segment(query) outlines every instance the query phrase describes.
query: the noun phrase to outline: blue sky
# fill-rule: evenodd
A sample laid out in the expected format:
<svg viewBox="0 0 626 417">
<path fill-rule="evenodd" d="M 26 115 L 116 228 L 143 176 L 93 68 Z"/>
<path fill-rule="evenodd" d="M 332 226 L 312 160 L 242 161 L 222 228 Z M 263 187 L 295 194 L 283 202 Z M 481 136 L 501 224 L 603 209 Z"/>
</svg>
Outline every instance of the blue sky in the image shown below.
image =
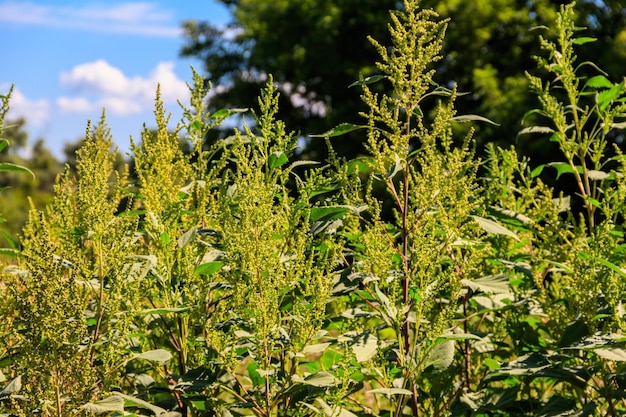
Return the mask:
<svg viewBox="0 0 626 417">
<path fill-rule="evenodd" d="M 190 19 L 207 20 L 218 25 L 227 24 L 230 18 L 228 10 L 214 0 L 180 0 L 176 1 L 154 0 L 140 1 L 0 0 L 0 37 L 3 41 L 3 62 L 0 66 L 0 94 L 5 94 L 13 83 L 14 89 L 8 119 L 22 117 L 26 118 L 31 146 L 37 138 L 44 138 L 48 147 L 61 159 L 64 142 L 74 142 L 84 134 L 87 120 L 98 121 L 104 106 L 115 141 L 123 152 L 127 151 L 131 134 L 137 141 L 144 122 L 150 127 L 154 125 L 152 112 L 157 82 L 161 84 L 162 96 L 168 111 L 172 112 L 172 121 L 178 120 L 180 113 L 176 100 L 186 101 L 188 96 L 185 84 L 191 80 L 191 64 L 202 73 L 202 64 L 197 60 L 179 57 L 179 51 L 184 42 L 180 29 L 182 21 Z"/>
</svg>

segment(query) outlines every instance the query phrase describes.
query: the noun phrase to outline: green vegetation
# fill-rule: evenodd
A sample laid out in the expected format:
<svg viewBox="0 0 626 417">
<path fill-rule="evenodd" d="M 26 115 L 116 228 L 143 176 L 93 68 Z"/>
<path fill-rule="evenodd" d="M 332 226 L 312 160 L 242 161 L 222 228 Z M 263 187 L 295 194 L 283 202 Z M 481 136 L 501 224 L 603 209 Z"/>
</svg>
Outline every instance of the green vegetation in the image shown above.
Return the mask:
<svg viewBox="0 0 626 417">
<path fill-rule="evenodd" d="M 575 5 L 562 6 L 542 44 L 538 70 L 524 75 L 540 106 L 526 111 L 524 135 L 543 135 L 560 150 L 557 159 L 538 166 L 511 148 L 488 145 L 485 159 L 478 158 L 472 124 L 493 124 L 484 116 L 457 111 L 457 87 L 434 82 L 449 22 L 415 0 L 406 0 L 401 11 L 392 12 L 388 41 L 369 39 L 379 55 L 374 75 L 352 82 L 364 105 L 359 121 L 342 123 L 318 136 L 328 145 L 328 160 L 321 162 L 296 158 L 297 137 L 279 117 L 279 87 L 270 76 L 247 125 L 208 147 L 206 139 L 230 115 L 242 109 L 206 110 L 207 82 L 195 73 L 190 105 L 173 130 L 157 91 L 155 114 L 157 129 L 143 131 L 141 142 L 132 144 L 132 171 L 121 168 L 104 115 L 96 126 L 89 125 L 74 168 L 68 167 L 55 183 L 53 198 L 43 211 L 32 205 L 15 264 L 5 265 L 0 282 L 0 416 L 108 415 L 113 416 L 363 416 L 367 415 L 460 416 L 617 416 L 626 413 L 625 261 L 626 159 L 612 139 L 626 121 L 626 88 L 590 62 L 579 62 L 574 53 L 579 46 L 595 41 L 575 26 Z M 347 134 L 362 135 L 365 153 L 357 158 L 342 158 L 332 147 Z M 546 181 L 575 185 L 571 195 L 556 192 Z M 6 163 L 0 169 L 25 170 Z"/>
</svg>

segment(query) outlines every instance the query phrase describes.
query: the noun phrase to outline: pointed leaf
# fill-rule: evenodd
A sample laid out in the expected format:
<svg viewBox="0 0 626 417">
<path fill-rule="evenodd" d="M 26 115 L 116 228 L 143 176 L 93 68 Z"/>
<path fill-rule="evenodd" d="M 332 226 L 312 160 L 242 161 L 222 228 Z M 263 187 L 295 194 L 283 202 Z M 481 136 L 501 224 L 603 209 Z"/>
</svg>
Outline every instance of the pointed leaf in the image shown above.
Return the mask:
<svg viewBox="0 0 626 417">
<path fill-rule="evenodd" d="M 509 277 L 505 274 L 496 274 L 482 277 L 474 280 L 462 279 L 461 283 L 469 287 L 474 291 L 497 294 L 502 294 L 510 292 L 509 281 Z"/>
<path fill-rule="evenodd" d="M 154 350 L 147 351 L 135 356 L 135 359 L 142 359 L 150 361 L 158 362 L 163 363 L 168 361 L 172 358 L 172 354 L 168 351 L 163 349 L 156 349 Z"/>
<path fill-rule="evenodd" d="M 601 75 L 597 75 L 589 79 L 585 84 L 587 86 L 594 88 L 612 88 L 614 84 L 610 82 L 605 76 Z"/>
<path fill-rule="evenodd" d="M 318 387 L 328 387 L 333 386 L 337 383 L 334 377 L 330 372 L 321 371 L 314 374 L 308 376 L 301 382 L 304 384 L 313 386 Z"/>
<path fill-rule="evenodd" d="M 304 347 L 302 353 L 306 354 L 309 353 L 321 353 L 328 348 L 331 344 L 331 343 L 326 342 L 328 343 L 324 343 L 309 345 Z"/>
<path fill-rule="evenodd" d="M 595 42 L 597 39 L 598 38 L 588 37 L 577 37 L 579 38 L 574 38 L 573 43 L 577 45 L 580 45 L 591 42 Z"/>
<path fill-rule="evenodd" d="M 0 397 L 7 396 L 18 393 L 21 389 L 22 385 L 21 380 L 21 375 L 18 375 L 18 376 L 9 382 L 0 393 Z"/>
<path fill-rule="evenodd" d="M 499 124 L 485 117 L 477 115 L 470 114 L 468 115 L 464 115 L 452 117 L 451 120 L 457 122 L 463 123 L 467 122 L 476 121 L 485 122 L 494 125 L 499 126 Z"/>
<path fill-rule="evenodd" d="M 425 366 L 427 368 L 431 367 L 436 372 L 440 372 L 445 370 L 452 364 L 454 356 L 454 340 L 446 340 L 438 344 L 433 347 L 427 360 Z"/>
<path fill-rule="evenodd" d="M 318 134 L 310 135 L 310 137 L 333 137 L 340 136 L 353 131 L 364 128 L 366 128 L 369 126 L 350 124 L 352 123 L 342 123 L 334 128 L 322 134 Z"/>
<path fill-rule="evenodd" d="M 522 129 L 518 134 L 518 135 L 527 134 L 537 133 L 548 134 L 554 133 L 554 129 L 551 128 L 546 126 L 533 126 Z"/>
<path fill-rule="evenodd" d="M 387 76 L 378 74 L 380 75 L 376 75 L 370 76 L 355 82 L 354 82 L 348 86 L 350 87 L 354 87 L 355 86 L 371 84 L 376 82 L 384 78 L 387 78 Z"/>
<path fill-rule="evenodd" d="M 358 362 L 364 362 L 370 360 L 376 355 L 378 346 L 378 340 L 375 335 L 371 334 L 369 331 L 361 332 L 354 331 L 346 333 L 339 337 L 338 340 L 340 343 L 344 343 L 351 347 L 355 355 Z"/>
<path fill-rule="evenodd" d="M 513 232 L 501 225 L 492 220 L 488 219 L 478 216 L 473 215 L 472 217 L 479 225 L 483 230 L 490 234 L 506 235 L 515 239 L 519 241 L 519 237 Z"/>
<path fill-rule="evenodd" d="M 181 249 L 194 240 L 197 233 L 197 228 L 198 227 L 194 226 L 187 231 L 178 239 L 177 244 L 178 248 Z"/>
<path fill-rule="evenodd" d="M 272 153 L 269 157 L 269 167 L 273 169 L 281 166 L 288 162 L 288 159 L 286 155 L 282 152 L 277 151 Z"/>
<path fill-rule="evenodd" d="M 120 397 L 125 401 L 125 405 L 129 406 L 138 407 L 150 410 L 157 416 L 164 416 L 168 411 L 136 397 L 118 392 L 113 395 Z"/>
<path fill-rule="evenodd" d="M 33 172 L 27 168 L 16 164 L 7 162 L 2 162 L 4 163 L 0 163 L 0 172 L 14 172 L 30 174 L 32 178 L 36 178 Z"/>
<path fill-rule="evenodd" d="M 616 348 L 599 348 L 592 351 L 602 358 L 607 360 L 623 362 L 626 361 L 626 352 L 624 349 Z"/>
<path fill-rule="evenodd" d="M 223 267 L 224 263 L 220 261 L 215 261 L 206 263 L 200 265 L 195 268 L 194 273 L 198 275 L 209 275 L 214 273 L 218 271 Z"/>
<path fill-rule="evenodd" d="M 113 395 L 101 400 L 94 403 L 88 403 L 81 406 L 80 408 L 87 411 L 89 413 L 101 414 L 108 413 L 116 411 L 124 412 L 124 399 L 116 395 Z"/>
</svg>

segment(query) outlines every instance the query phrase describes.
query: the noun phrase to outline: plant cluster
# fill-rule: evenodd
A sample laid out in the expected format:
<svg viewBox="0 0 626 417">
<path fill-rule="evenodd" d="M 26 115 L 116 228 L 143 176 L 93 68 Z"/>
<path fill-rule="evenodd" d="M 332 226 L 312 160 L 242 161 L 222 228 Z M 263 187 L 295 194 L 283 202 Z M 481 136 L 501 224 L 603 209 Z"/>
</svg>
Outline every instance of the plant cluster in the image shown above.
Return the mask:
<svg viewBox="0 0 626 417">
<path fill-rule="evenodd" d="M 528 112 L 528 121 L 546 120 L 521 131 L 557 142 L 562 155 L 551 164 L 535 166 L 512 150 L 491 146 L 484 162 L 475 156 L 472 133 L 458 139 L 458 123 L 491 121 L 477 115 L 455 113 L 456 86 L 437 83 L 433 63 L 440 60 L 447 22 L 414 0 L 405 0 L 403 10 L 391 13 L 391 46 L 371 40 L 380 57 L 377 75 L 355 82 L 366 108 L 363 125 L 342 124 L 320 136 L 329 144 L 329 158 L 325 163 L 294 159 L 298 138 L 277 118 L 279 93 L 271 77 L 248 124 L 206 149 L 207 134 L 243 108 L 207 112 L 205 81 L 195 73 L 190 106 L 172 131 L 157 90 L 155 110 L 157 130 L 144 130 L 140 142 L 132 144 L 133 171 L 116 169 L 116 155 L 104 115 L 96 126 L 89 125 L 74 173 L 68 168 L 56 183 L 54 200 L 42 211 L 31 208 L 16 265 L 5 267 L 0 284 L 0 351 L 0 416 L 108 415 L 113 416 L 355 416 L 620 415 L 626 411 L 626 387 L 624 317 L 626 159 L 611 139 L 626 124 L 625 82 L 613 83 L 591 63 L 577 64 L 574 47 L 594 40 L 576 36 L 572 4 L 562 7 L 555 25 L 556 41 L 540 38 L 547 55 L 536 58 L 544 77 L 526 74 L 541 106 Z M 332 140 L 348 132 L 363 132 L 368 155 L 352 160 L 341 159 L 332 152 Z M 575 184 L 572 195 L 556 194 L 546 182 L 554 179 Z M 180 151 L 181 136 L 191 151 Z"/>
</svg>

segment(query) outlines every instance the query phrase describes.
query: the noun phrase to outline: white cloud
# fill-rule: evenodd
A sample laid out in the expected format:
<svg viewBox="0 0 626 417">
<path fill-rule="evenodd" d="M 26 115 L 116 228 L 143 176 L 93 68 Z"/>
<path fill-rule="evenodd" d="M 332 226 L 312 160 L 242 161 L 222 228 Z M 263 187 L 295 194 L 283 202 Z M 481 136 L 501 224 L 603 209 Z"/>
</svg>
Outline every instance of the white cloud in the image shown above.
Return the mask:
<svg viewBox="0 0 626 417">
<path fill-rule="evenodd" d="M 156 67 L 147 77 L 128 77 L 120 69 L 113 66 L 104 60 L 99 60 L 74 66 L 69 72 L 63 72 L 60 76 L 61 84 L 80 95 L 73 97 L 60 97 L 57 101 L 57 105 L 63 112 L 87 113 L 104 108 L 110 113 L 120 115 L 130 115 L 139 113 L 153 108 L 157 85 L 161 85 L 161 99 L 166 104 L 174 104 L 178 101 L 187 102 L 189 95 L 189 91 L 184 81 L 180 80 L 174 72 L 174 62 L 160 62 Z"/>
<path fill-rule="evenodd" d="M 45 99 L 32 100 L 26 97 L 18 88 L 14 87 L 9 102 L 9 110 L 6 117 L 8 119 L 13 119 L 24 118 L 28 124 L 34 127 L 40 128 L 44 127 L 50 118 L 50 109 L 51 107 L 49 101 Z M 4 95 L 10 87 L 6 85 L 2 85 L 0 88 Z"/>
<path fill-rule="evenodd" d="M 27 1 L 17 1 L 11 0 L 0 3 L 0 22 L 27 25 L 32 25 L 109 33 L 118 33 L 162 37 L 180 37 L 182 32 L 174 13 L 168 10 L 162 9 L 157 5 L 149 2 L 130 2 L 112 5 L 87 4 L 80 6 L 57 6 L 37 4 Z"/>
</svg>

